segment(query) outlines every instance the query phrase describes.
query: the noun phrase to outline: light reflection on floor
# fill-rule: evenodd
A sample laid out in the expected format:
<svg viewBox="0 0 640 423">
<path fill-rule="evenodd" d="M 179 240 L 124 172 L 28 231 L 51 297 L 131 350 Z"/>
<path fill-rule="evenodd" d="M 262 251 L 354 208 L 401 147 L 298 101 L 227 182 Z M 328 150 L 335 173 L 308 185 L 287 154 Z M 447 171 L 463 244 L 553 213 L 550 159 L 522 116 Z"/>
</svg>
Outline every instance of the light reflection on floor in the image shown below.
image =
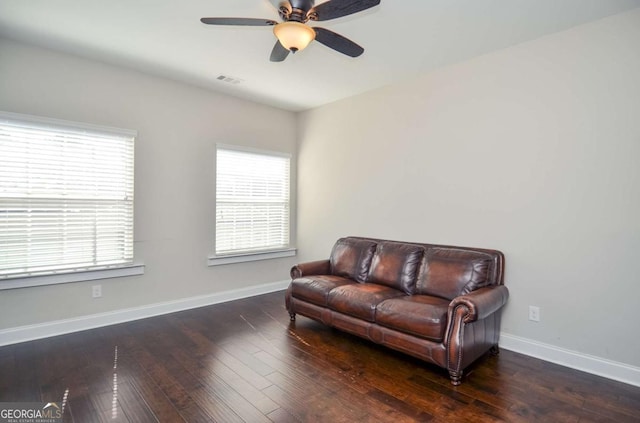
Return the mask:
<svg viewBox="0 0 640 423">
<path fill-rule="evenodd" d="M 117 370 L 118 352 L 118 348 L 119 347 L 115 346 L 114 354 L 113 377 L 113 385 L 112 408 L 112 419 L 117 419 L 118 412 L 117 411 L 118 388 L 117 377 Z"/>
<path fill-rule="evenodd" d="M 64 415 L 69 393 L 69 388 L 67 387 L 64 393 L 62 398 L 61 411 L 61 415 L 65 416 Z"/>
</svg>

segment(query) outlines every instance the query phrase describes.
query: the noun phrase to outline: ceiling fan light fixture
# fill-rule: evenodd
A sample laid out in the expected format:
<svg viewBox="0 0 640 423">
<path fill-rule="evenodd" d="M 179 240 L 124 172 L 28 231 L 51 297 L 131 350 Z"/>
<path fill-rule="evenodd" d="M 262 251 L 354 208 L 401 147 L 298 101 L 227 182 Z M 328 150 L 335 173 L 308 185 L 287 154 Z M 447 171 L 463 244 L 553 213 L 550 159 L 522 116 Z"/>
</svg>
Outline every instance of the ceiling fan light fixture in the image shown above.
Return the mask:
<svg viewBox="0 0 640 423">
<path fill-rule="evenodd" d="M 315 40 L 316 33 L 312 28 L 300 22 L 289 21 L 275 25 L 273 29 L 275 35 L 283 46 L 284 47 L 292 52 L 300 51 L 307 47 L 311 41 Z"/>
</svg>

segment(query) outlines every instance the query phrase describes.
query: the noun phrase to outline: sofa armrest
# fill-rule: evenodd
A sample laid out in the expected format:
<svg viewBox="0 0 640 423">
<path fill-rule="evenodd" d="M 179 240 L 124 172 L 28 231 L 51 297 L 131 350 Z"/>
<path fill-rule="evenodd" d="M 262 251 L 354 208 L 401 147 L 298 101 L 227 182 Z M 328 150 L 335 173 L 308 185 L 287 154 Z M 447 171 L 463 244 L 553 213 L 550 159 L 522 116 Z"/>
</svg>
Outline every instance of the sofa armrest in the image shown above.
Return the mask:
<svg viewBox="0 0 640 423">
<path fill-rule="evenodd" d="M 463 318 L 464 324 L 483 319 L 495 312 L 506 304 L 509 294 L 508 289 L 503 285 L 498 285 L 478 289 L 465 295 L 454 298 L 449 305 L 448 316 L 450 322 L 452 321 L 456 309 L 460 306 L 465 306 L 467 310 Z"/>
<path fill-rule="evenodd" d="M 326 275 L 330 274 L 330 262 L 327 258 L 327 260 L 323 260 L 303 263 L 293 266 L 290 272 L 291 278 L 294 279 L 310 275 Z"/>
<path fill-rule="evenodd" d="M 503 285 L 494 285 L 481 288 L 459 297 L 454 298 L 449 304 L 448 313 L 448 325 L 445 335 L 444 343 L 446 350 L 446 365 L 454 385 L 460 385 L 463 369 L 489 349 L 498 345 L 499 331 L 499 311 L 505 304 L 508 298 L 508 289 Z"/>
</svg>

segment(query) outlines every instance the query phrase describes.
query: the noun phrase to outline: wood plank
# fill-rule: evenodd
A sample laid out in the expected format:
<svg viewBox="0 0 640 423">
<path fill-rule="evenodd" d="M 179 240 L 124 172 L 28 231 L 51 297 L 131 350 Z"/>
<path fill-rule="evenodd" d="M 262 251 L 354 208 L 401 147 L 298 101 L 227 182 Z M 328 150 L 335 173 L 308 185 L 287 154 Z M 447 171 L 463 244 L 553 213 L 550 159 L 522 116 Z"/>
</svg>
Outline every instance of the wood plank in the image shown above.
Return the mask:
<svg viewBox="0 0 640 423">
<path fill-rule="evenodd" d="M 77 394 L 68 399 L 64 408 L 63 421 L 66 422 L 85 422 L 89 423 L 96 422 L 100 422 L 101 413 L 98 412 L 88 394 Z"/>
<path fill-rule="evenodd" d="M 283 291 L 221 304 L 47 339 L 0 347 L 0 401 L 61 401 L 64 390 L 69 389 L 64 422 L 81 423 L 104 422 L 353 422 L 390 422 L 397 423 L 421 421 L 525 422 L 536 421 L 573 422 L 640 422 L 640 388 L 605 379 L 505 350 L 498 357 L 484 356 L 466 370 L 462 386 L 452 387 L 445 370 L 302 317 L 291 324 L 283 304 Z M 116 345 L 119 359 L 114 363 Z M 114 416 L 114 391 L 117 395 Z M 118 389 L 114 390 L 114 372 Z"/>
</svg>

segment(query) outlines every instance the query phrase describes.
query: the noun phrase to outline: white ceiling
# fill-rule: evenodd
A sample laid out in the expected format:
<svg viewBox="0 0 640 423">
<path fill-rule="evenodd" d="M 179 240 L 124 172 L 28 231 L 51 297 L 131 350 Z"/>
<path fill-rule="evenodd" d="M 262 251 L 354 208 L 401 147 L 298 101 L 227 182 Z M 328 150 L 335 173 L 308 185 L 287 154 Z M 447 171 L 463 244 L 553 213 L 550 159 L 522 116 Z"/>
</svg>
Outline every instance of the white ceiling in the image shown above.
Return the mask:
<svg viewBox="0 0 640 423">
<path fill-rule="evenodd" d="M 309 109 L 477 56 L 640 6 L 639 0 L 382 0 L 380 6 L 355 15 L 310 25 L 325 27 L 346 36 L 365 48 L 365 54 L 355 59 L 344 56 L 316 42 L 281 63 L 270 63 L 269 56 L 275 40 L 271 27 L 218 27 L 201 24 L 199 18 L 217 16 L 266 18 L 280 20 L 270 0 L 0 0 L 0 36 L 131 68 L 294 111 Z M 242 83 L 234 85 L 216 80 L 219 74 L 241 79 Z"/>
</svg>

